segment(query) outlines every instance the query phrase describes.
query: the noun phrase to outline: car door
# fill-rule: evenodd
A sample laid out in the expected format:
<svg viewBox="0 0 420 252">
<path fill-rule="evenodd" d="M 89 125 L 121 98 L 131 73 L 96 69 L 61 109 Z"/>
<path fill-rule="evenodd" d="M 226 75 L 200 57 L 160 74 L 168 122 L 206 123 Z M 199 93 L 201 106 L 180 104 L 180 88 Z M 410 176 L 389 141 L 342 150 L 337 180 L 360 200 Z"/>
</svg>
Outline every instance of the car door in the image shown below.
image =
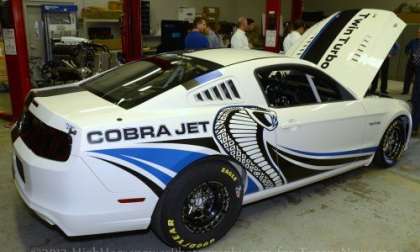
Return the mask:
<svg viewBox="0 0 420 252">
<path fill-rule="evenodd" d="M 279 125 L 273 132 L 275 136 L 275 146 L 267 142 L 267 148 L 282 172 L 287 182 L 291 182 L 318 174 L 323 172 L 346 167 L 355 162 L 363 162 L 370 158 L 374 150 L 365 145 L 363 140 L 366 132 L 366 113 L 361 103 L 330 77 L 320 71 L 310 67 L 299 65 L 281 65 L 256 69 L 256 75 L 266 98 L 269 109 L 275 111 Z"/>
</svg>

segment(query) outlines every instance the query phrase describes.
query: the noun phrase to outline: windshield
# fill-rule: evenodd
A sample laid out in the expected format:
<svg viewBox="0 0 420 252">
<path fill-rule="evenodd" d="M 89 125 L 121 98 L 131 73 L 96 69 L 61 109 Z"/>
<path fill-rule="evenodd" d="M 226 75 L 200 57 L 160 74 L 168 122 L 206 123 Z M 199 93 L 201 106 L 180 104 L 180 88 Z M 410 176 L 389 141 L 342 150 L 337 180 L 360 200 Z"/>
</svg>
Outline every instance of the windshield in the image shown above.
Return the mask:
<svg viewBox="0 0 420 252">
<path fill-rule="evenodd" d="M 124 65 L 106 73 L 83 84 L 82 87 L 95 94 L 123 108 L 128 109 L 132 108 L 142 103 L 179 85 L 181 85 L 197 77 L 215 70 L 221 67 L 220 65 L 207 61 L 175 54 L 166 54 L 144 59 L 145 60 L 129 63 Z"/>
</svg>

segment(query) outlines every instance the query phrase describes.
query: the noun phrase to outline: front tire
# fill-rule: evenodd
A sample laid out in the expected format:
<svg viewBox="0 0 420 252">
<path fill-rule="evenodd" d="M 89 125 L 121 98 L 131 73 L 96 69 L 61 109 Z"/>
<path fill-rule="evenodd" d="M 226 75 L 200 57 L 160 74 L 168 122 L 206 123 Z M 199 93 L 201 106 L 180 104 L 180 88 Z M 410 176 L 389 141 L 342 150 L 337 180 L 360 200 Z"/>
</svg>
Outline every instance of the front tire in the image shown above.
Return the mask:
<svg viewBox="0 0 420 252">
<path fill-rule="evenodd" d="M 225 235 L 235 223 L 240 213 L 243 196 L 243 186 L 241 176 L 228 162 L 216 160 L 205 160 L 192 165 L 186 169 L 173 180 L 168 186 L 159 201 L 152 218 L 152 229 L 159 238 L 171 247 L 179 248 L 184 250 L 201 249 L 209 246 Z"/>
<path fill-rule="evenodd" d="M 385 132 L 382 138 L 381 142 L 375 155 L 374 162 L 377 166 L 384 168 L 388 168 L 394 166 L 398 161 L 405 147 L 407 139 L 407 123 L 404 117 L 401 117 L 394 120 L 389 126 Z"/>
</svg>

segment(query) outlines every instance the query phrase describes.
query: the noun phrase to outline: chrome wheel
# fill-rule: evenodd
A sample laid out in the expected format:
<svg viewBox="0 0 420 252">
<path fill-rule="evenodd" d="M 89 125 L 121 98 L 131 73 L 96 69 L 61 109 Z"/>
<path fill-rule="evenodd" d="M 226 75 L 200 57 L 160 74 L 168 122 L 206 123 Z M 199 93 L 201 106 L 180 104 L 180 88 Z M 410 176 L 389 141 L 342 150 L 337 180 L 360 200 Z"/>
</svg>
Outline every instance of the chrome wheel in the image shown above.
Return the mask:
<svg viewBox="0 0 420 252">
<path fill-rule="evenodd" d="M 228 212 L 230 200 L 229 193 L 227 187 L 219 182 L 214 181 L 202 183 L 191 191 L 184 202 L 184 206 L 182 212 L 182 220 L 185 226 L 192 232 L 196 234 L 204 233 L 212 230 L 221 223 L 227 212 Z"/>
<path fill-rule="evenodd" d="M 385 161 L 389 163 L 392 163 L 399 159 L 400 156 L 404 147 L 405 141 L 406 141 L 405 130 L 404 126 L 401 120 L 395 120 L 390 126 L 387 130 L 384 136 L 382 148 L 382 150 L 384 157 Z"/>
</svg>

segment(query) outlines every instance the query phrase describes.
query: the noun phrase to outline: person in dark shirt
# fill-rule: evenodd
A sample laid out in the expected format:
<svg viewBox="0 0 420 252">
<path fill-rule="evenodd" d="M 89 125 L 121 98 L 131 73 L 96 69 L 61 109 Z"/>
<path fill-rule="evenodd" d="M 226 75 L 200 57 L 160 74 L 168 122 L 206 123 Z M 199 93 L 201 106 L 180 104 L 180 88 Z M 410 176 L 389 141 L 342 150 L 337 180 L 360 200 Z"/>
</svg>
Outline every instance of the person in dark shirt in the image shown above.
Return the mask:
<svg viewBox="0 0 420 252">
<path fill-rule="evenodd" d="M 405 49 L 405 52 L 408 56 L 409 57 L 407 62 L 406 69 L 405 73 L 404 86 L 402 94 L 405 95 L 409 93 L 410 91 L 410 87 L 413 80 L 413 78 L 415 74 L 416 62 L 419 61 L 420 57 L 420 27 L 417 31 L 417 33 L 416 38 L 411 40 L 407 45 Z M 418 62 L 417 63 L 417 67 L 419 66 Z"/>
<path fill-rule="evenodd" d="M 412 105 L 412 110 L 413 130 L 413 137 L 414 137 L 418 136 L 419 132 L 420 120 L 420 67 L 416 65 L 415 70 L 415 77 L 413 91 L 411 99 Z"/>
<path fill-rule="evenodd" d="M 390 61 L 391 57 L 395 56 L 399 53 L 400 47 L 398 43 L 395 43 L 391 49 L 391 50 L 386 58 L 383 63 L 377 74 L 372 82 L 371 88 L 370 89 L 370 93 L 375 94 L 377 89 L 379 76 L 381 77 L 381 85 L 380 89 L 381 93 L 386 95 L 389 93 L 387 92 L 388 86 L 388 74 Z"/>
<path fill-rule="evenodd" d="M 246 33 L 247 37 L 248 37 L 250 46 L 255 49 L 260 49 L 264 47 L 263 39 L 257 26 L 253 18 L 247 18 L 248 25 L 248 29 Z"/>
<path fill-rule="evenodd" d="M 200 17 L 196 17 L 193 23 L 193 30 L 186 36 L 185 41 L 185 49 L 204 49 L 209 48 L 209 43 L 208 39 L 205 35 L 207 28 L 207 23 L 205 19 Z"/>
</svg>

